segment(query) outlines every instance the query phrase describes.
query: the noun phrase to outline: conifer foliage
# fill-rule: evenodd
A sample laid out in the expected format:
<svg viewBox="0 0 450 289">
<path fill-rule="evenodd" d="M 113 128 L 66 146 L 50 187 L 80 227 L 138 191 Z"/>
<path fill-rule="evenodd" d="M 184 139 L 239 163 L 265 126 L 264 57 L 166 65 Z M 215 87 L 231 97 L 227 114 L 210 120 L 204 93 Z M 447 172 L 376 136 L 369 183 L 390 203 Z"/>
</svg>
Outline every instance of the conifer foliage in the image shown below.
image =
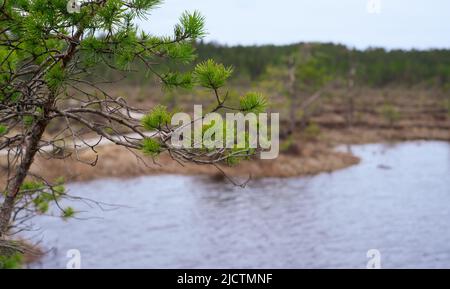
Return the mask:
<svg viewBox="0 0 450 289">
<path fill-rule="evenodd" d="M 34 215 L 45 213 L 53 202 L 58 206 L 61 199 L 69 197 L 61 180 L 46 180 L 29 172 L 35 157 L 39 154 L 46 158 L 72 158 L 91 165 L 96 165 L 98 157 L 89 161 L 80 157 L 79 151 L 89 149 L 96 153 L 96 145 L 86 140 L 94 134 L 115 144 L 126 147 L 133 151 L 142 151 L 145 156 L 155 157 L 163 151 L 168 151 L 172 157 L 180 161 L 214 164 L 236 156 L 232 150 L 209 151 L 177 149 L 170 146 L 170 135 L 174 129 L 169 122 L 171 114 L 165 107 L 159 106 L 145 110 L 127 105 L 126 96 L 117 98 L 110 95 L 103 87 L 108 84 L 98 72 L 98 68 L 115 71 L 125 76 L 131 71 L 138 69 L 142 75 L 154 75 L 167 87 L 180 87 L 189 88 L 200 86 L 211 90 L 212 97 L 219 100 L 215 112 L 224 109 L 224 86 L 233 69 L 209 60 L 198 64 L 193 71 L 176 71 L 174 64 L 184 64 L 193 62 L 196 56 L 193 44 L 205 34 L 203 17 L 197 12 L 183 13 L 170 36 L 159 36 L 142 31 L 135 23 L 138 19 L 150 21 L 149 12 L 161 4 L 160 0 L 81 0 L 79 11 L 69 11 L 67 0 L 0 0 L 0 152 L 7 152 L 0 156 L 7 158 L 7 167 L 1 168 L 1 174 L 7 175 L 6 186 L 0 190 L 0 239 L 5 239 L 20 230 L 20 224 Z M 261 109 L 263 102 L 252 96 L 243 101 L 244 109 Z M 67 218 L 77 214 L 75 209 L 61 207 L 61 217 Z M 57 132 L 47 129 L 54 123 L 59 123 Z M 133 117 L 139 113 L 149 113 L 141 120 Z M 157 132 L 151 138 L 148 131 Z M 239 156 L 245 156 L 240 150 Z"/>
</svg>

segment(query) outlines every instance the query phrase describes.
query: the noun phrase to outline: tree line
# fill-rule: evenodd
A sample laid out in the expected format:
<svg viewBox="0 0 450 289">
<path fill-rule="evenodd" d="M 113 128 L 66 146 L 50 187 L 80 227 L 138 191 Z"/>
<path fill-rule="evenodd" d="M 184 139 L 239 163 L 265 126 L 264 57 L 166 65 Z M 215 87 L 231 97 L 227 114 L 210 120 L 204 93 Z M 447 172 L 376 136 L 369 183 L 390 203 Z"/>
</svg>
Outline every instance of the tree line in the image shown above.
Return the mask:
<svg viewBox="0 0 450 289">
<path fill-rule="evenodd" d="M 384 87 L 390 85 L 403 85 L 408 86 L 419 85 L 444 87 L 450 83 L 450 50 L 446 49 L 418 50 L 388 50 L 381 48 L 371 48 L 364 50 L 359 50 L 342 45 L 329 43 L 302 43 L 280 46 L 271 45 L 255 46 L 227 46 L 213 43 L 197 42 L 196 47 L 199 60 L 213 58 L 225 64 L 234 66 L 239 73 L 234 75 L 234 79 L 246 77 L 255 80 L 263 76 L 268 66 L 288 67 L 289 57 L 307 45 L 310 53 L 317 56 L 321 61 L 320 65 L 333 77 L 347 79 L 349 73 L 352 69 L 356 70 L 356 80 L 360 84 L 375 87 Z"/>
</svg>

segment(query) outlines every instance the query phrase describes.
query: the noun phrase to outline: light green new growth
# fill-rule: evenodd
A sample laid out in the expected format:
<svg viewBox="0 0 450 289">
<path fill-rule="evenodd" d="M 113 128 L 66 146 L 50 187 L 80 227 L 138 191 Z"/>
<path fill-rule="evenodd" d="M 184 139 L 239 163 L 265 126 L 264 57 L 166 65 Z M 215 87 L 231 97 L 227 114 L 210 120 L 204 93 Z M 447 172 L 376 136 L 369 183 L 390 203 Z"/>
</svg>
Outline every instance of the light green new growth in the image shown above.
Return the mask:
<svg viewBox="0 0 450 289">
<path fill-rule="evenodd" d="M 159 129 L 163 126 L 170 124 L 171 116 L 171 114 L 167 111 L 167 107 L 162 105 L 157 105 L 150 113 L 146 115 L 142 118 L 141 122 L 144 128 L 149 131 L 157 129 Z"/>
<path fill-rule="evenodd" d="M 66 190 L 62 179 L 57 179 L 55 186 L 47 186 L 44 182 L 32 181 L 28 181 L 23 183 L 20 189 L 20 194 L 24 196 L 31 196 L 34 207 L 39 214 L 43 214 L 47 213 L 52 202 L 57 202 L 65 194 Z"/>
<path fill-rule="evenodd" d="M 264 112 L 267 108 L 268 103 L 266 99 L 262 94 L 254 92 L 249 92 L 251 93 L 248 93 L 240 99 L 240 107 L 242 111 L 256 113 L 256 114 Z"/>
<path fill-rule="evenodd" d="M 160 154 L 162 150 L 160 142 L 152 138 L 147 138 L 142 141 L 142 152 L 147 155 L 153 157 L 155 157 Z"/>
<path fill-rule="evenodd" d="M 196 38 L 202 37 L 206 34 L 204 30 L 204 26 L 205 18 L 197 11 L 193 11 L 195 12 L 191 14 L 187 12 L 183 13 L 179 20 L 180 24 L 176 25 L 174 29 L 174 34 L 178 37 L 182 37 L 185 35 L 190 35 Z"/>
<path fill-rule="evenodd" d="M 76 213 L 75 210 L 71 207 L 70 206 L 63 209 L 63 211 L 61 215 L 62 218 L 66 220 L 75 216 Z"/>
<path fill-rule="evenodd" d="M 226 80 L 230 77 L 233 71 L 233 67 L 226 67 L 222 64 L 219 64 L 214 61 L 210 59 L 199 64 L 195 67 L 194 74 L 195 79 L 197 83 L 201 86 L 206 88 L 217 89 L 225 85 Z"/>
</svg>

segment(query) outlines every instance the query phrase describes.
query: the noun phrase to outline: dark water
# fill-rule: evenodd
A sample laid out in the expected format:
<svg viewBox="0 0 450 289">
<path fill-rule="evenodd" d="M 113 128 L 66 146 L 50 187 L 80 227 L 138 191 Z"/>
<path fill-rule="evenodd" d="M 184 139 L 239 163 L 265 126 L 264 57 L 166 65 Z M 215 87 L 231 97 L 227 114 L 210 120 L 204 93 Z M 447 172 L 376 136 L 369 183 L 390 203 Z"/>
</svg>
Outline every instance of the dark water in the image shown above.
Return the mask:
<svg viewBox="0 0 450 289">
<path fill-rule="evenodd" d="M 127 181 L 109 180 L 70 185 L 72 194 L 89 197 L 100 201 L 130 206 L 111 211 L 103 211 L 78 204 L 77 209 L 85 211 L 81 217 L 102 217 L 67 222 L 46 217 L 35 220 L 36 224 L 45 229 L 39 236 L 47 248 L 55 248 L 40 262 L 31 267 L 66 268 L 68 249 L 80 249 L 82 267 L 168 268 L 319 268 L 365 268 L 368 260 L 366 254 L 369 249 L 378 249 L 381 254 L 381 267 L 386 268 L 415 268 L 450 267 L 450 144 L 443 142 L 409 142 L 396 145 L 374 145 L 352 146 L 352 151 L 363 159 L 361 164 L 344 170 L 307 178 L 253 180 L 246 189 L 211 181 L 204 177 L 164 176 L 144 177 Z"/>
</svg>

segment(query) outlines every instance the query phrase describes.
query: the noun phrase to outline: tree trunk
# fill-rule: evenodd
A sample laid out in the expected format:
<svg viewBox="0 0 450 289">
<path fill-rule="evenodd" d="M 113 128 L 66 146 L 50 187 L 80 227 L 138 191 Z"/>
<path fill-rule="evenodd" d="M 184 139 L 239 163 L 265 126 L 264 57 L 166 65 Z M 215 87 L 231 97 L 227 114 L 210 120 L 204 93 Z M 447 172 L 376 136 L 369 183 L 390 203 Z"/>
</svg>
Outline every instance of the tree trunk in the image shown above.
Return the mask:
<svg viewBox="0 0 450 289">
<path fill-rule="evenodd" d="M 25 153 L 19 166 L 15 170 L 14 176 L 8 183 L 5 199 L 0 209 L 0 239 L 6 235 L 9 229 L 12 215 L 14 209 L 17 196 L 21 187 L 27 176 L 36 154 L 39 149 L 39 143 L 50 120 L 48 117 L 50 111 L 53 107 L 56 94 L 56 89 L 50 91 L 47 101 L 44 107 L 44 112 L 42 118 L 35 123 L 25 139 Z M 62 68 L 65 69 L 75 55 L 79 42 L 84 31 L 84 27 L 80 26 L 72 38 L 73 41 L 70 43 L 62 58 Z"/>
<path fill-rule="evenodd" d="M 19 166 L 16 168 L 14 176 L 8 183 L 5 199 L 0 209 L 0 238 L 3 238 L 7 233 L 9 229 L 12 215 L 14 209 L 17 196 L 21 186 L 25 180 L 27 176 L 36 154 L 39 149 L 39 143 L 47 126 L 50 121 L 48 117 L 49 111 L 53 107 L 56 93 L 56 90 L 51 90 L 44 108 L 44 115 L 33 126 L 31 130 L 25 139 L 25 153 Z M 61 64 L 63 69 L 65 69 L 72 59 L 75 54 L 80 39 L 83 34 L 84 27 L 79 27 L 79 28 L 73 37 L 74 42 L 71 42 L 66 51 Z"/>
<path fill-rule="evenodd" d="M 347 102 L 347 118 L 346 116 L 347 123 L 347 127 L 351 127 L 353 126 L 354 114 L 354 101 L 353 94 L 352 96 L 350 91 L 349 94 Z"/>
<path fill-rule="evenodd" d="M 12 213 L 13 213 L 17 196 L 19 192 L 20 188 L 27 176 L 32 163 L 39 148 L 39 143 L 48 123 L 48 120 L 44 119 L 36 122 L 25 139 L 25 152 L 20 164 L 16 167 L 14 175 L 12 179 L 8 183 L 5 199 L 0 210 L 0 238 L 7 234 L 10 225 Z"/>
<path fill-rule="evenodd" d="M 288 135 L 289 135 L 293 134 L 296 128 L 297 110 L 297 105 L 296 92 L 295 85 L 296 81 L 295 68 L 295 60 L 296 59 L 292 58 L 289 60 L 288 67 L 288 86 L 289 110 L 289 124 Z"/>
<path fill-rule="evenodd" d="M 288 135 L 292 134 L 296 131 L 297 117 L 297 100 L 293 97 L 292 97 L 290 102 L 290 106 L 289 119 L 290 119 L 289 124 Z"/>
<path fill-rule="evenodd" d="M 450 93 L 448 93 L 447 102 L 447 112 L 450 117 Z"/>
</svg>

